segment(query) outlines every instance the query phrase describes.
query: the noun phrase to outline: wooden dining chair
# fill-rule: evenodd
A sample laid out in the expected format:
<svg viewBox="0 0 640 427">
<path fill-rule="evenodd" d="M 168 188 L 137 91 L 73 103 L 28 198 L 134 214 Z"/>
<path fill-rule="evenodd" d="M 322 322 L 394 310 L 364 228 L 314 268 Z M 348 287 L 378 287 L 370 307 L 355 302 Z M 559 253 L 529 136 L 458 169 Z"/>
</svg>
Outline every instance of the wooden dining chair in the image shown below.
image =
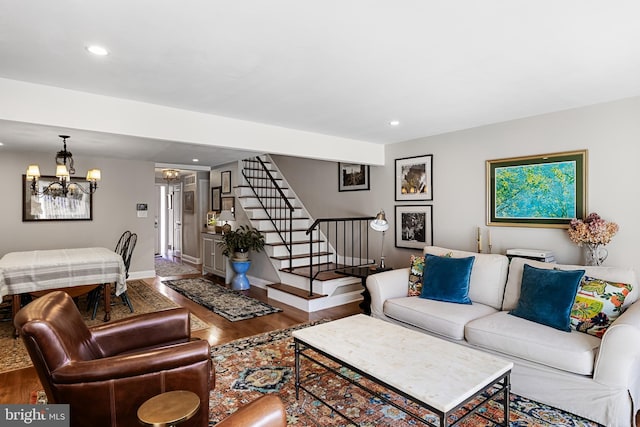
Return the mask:
<svg viewBox="0 0 640 427">
<path fill-rule="evenodd" d="M 122 257 L 125 267 L 125 282 L 129 275 L 129 269 L 133 252 L 137 242 L 137 234 L 127 230 L 120 236 L 114 251 Z M 96 288 L 89 296 L 88 301 L 88 305 L 92 312 L 92 319 L 95 319 L 97 314 L 97 310 L 102 292 L 102 288 Z M 120 297 L 123 303 L 126 304 L 132 313 L 135 311 L 126 290 Z"/>
</svg>

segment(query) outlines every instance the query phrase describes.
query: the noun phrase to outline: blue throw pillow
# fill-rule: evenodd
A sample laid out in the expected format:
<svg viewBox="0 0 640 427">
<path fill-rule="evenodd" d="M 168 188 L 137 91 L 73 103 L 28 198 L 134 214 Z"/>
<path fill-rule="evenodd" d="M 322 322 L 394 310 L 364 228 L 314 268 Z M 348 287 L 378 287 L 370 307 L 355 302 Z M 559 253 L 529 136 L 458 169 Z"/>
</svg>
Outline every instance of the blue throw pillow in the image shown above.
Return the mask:
<svg viewBox="0 0 640 427">
<path fill-rule="evenodd" d="M 572 270 L 568 271 L 541 269 L 525 264 L 522 278 L 521 291 L 517 307 L 509 312 L 510 314 L 563 331 L 570 332 L 570 317 L 571 311 L 584 270 Z"/>
<path fill-rule="evenodd" d="M 475 257 L 459 258 L 442 257 L 426 254 L 423 275 L 423 284 L 420 298 L 430 299 L 447 302 L 463 304 L 471 304 L 468 294 L 471 272 Z"/>
</svg>

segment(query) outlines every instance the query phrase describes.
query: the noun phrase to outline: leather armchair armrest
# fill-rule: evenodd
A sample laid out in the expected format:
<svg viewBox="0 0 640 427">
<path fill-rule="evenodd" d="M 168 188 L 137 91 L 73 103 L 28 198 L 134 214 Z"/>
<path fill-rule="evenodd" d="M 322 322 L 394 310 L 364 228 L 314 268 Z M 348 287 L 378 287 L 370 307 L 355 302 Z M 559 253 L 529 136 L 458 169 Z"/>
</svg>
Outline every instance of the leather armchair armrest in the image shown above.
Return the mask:
<svg viewBox="0 0 640 427">
<path fill-rule="evenodd" d="M 103 352 L 102 357 L 106 357 L 126 352 L 163 345 L 186 342 L 190 339 L 190 328 L 189 311 L 183 307 L 138 315 L 115 321 L 90 328 L 92 337 Z"/>
<path fill-rule="evenodd" d="M 63 366 L 52 372 L 51 376 L 54 383 L 65 384 L 85 383 L 114 380 L 144 375 L 160 374 L 164 371 L 175 369 L 183 369 L 189 365 L 208 364 L 210 369 L 211 360 L 210 355 L 210 346 L 206 340 L 183 343 L 138 353 L 131 353 L 87 361 L 73 362 Z"/>
<path fill-rule="evenodd" d="M 281 399 L 274 395 L 264 395 L 245 406 L 229 416 L 216 425 L 216 427 L 285 427 L 287 422 L 285 409 Z"/>
</svg>

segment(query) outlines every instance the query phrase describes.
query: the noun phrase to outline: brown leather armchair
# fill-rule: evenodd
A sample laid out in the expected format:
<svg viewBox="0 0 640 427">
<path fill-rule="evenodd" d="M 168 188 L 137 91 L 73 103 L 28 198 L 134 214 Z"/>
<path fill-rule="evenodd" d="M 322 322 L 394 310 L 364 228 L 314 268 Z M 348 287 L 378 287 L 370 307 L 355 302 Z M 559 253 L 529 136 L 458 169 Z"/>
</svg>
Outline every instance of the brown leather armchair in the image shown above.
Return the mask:
<svg viewBox="0 0 640 427">
<path fill-rule="evenodd" d="M 274 395 L 264 395 L 243 407 L 217 424 L 216 427 L 286 427 L 287 423 L 285 408 L 280 398 Z"/>
<path fill-rule="evenodd" d="M 163 392 L 174 390 L 190 390 L 200 397 L 201 404 L 197 415 L 180 426 L 207 426 L 209 417 L 209 390 L 214 387 L 209 344 L 206 340 L 190 341 L 190 326 L 188 310 L 180 308 L 139 315 L 89 328 L 85 324 L 73 300 L 65 292 L 57 291 L 38 298 L 20 310 L 15 317 L 14 323 L 25 344 L 50 403 L 70 403 L 71 426 L 140 426 L 136 416 L 138 407 L 148 399 Z"/>
</svg>

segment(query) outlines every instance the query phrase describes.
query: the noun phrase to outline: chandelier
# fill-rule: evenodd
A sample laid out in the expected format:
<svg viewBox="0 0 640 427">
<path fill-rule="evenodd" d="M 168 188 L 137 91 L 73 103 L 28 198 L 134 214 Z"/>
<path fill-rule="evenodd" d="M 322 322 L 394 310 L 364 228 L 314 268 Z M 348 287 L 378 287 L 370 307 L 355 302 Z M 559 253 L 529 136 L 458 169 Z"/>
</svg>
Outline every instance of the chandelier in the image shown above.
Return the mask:
<svg viewBox="0 0 640 427">
<path fill-rule="evenodd" d="M 169 183 L 174 180 L 178 179 L 180 175 L 180 171 L 173 169 L 163 169 L 162 171 L 163 179 L 164 179 Z"/>
<path fill-rule="evenodd" d="M 101 178 L 101 171 L 98 169 L 91 169 L 87 172 L 86 179 L 89 183 L 89 187 L 85 188 L 79 184 L 70 181 L 70 175 L 75 175 L 74 161 L 71 152 L 67 151 L 66 140 L 71 137 L 67 135 L 59 135 L 63 140 L 63 150 L 59 151 L 56 156 L 56 176 L 57 180 L 47 185 L 41 190 L 38 189 L 38 181 L 41 177 L 38 165 L 29 165 L 27 170 L 26 177 L 27 181 L 31 181 L 31 194 L 39 196 L 65 197 L 68 195 L 73 195 L 80 191 L 87 194 L 93 194 L 97 189 L 97 183 Z"/>
</svg>

